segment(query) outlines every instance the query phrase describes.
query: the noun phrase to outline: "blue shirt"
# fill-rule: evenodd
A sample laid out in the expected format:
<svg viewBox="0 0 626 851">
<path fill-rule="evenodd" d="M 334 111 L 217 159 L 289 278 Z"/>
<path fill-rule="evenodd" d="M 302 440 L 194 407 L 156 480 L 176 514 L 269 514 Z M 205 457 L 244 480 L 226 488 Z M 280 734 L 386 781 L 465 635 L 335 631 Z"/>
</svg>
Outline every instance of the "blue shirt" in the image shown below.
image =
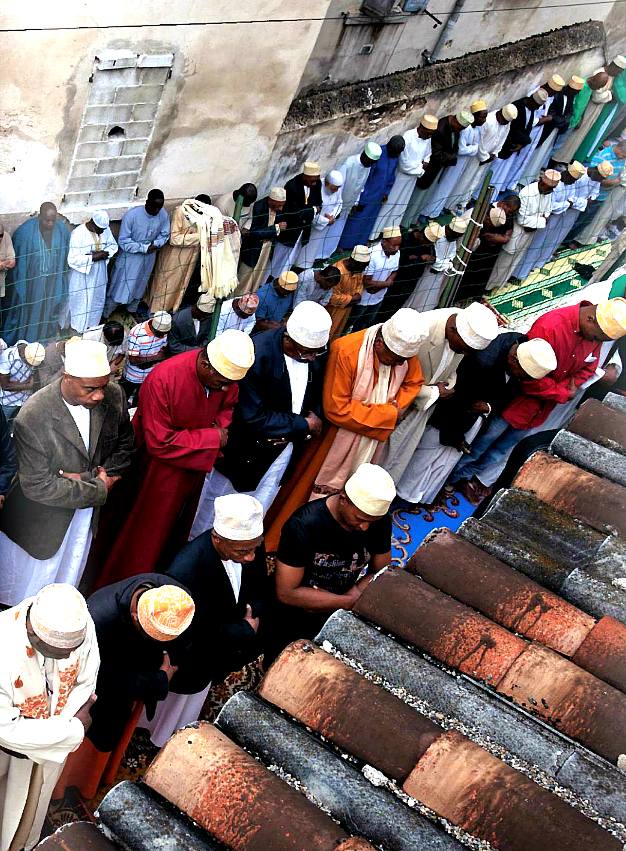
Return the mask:
<svg viewBox="0 0 626 851">
<path fill-rule="evenodd" d="M 601 150 L 597 151 L 587 166 L 592 167 L 599 165 L 601 162 L 606 161 L 612 164 L 614 171 L 609 179 L 613 179 L 619 177 L 624 168 L 625 160 L 618 158 L 614 151 L 613 147 L 608 147 Z M 609 188 L 601 187 L 597 200 L 602 201 L 606 199 L 610 191 Z"/>
<path fill-rule="evenodd" d="M 293 309 L 294 296 L 295 291 L 282 296 L 277 293 L 273 282 L 268 282 L 261 287 L 257 292 L 259 299 L 259 303 L 256 313 L 256 320 L 267 320 L 271 321 L 282 322 L 287 314 Z"/>
</svg>

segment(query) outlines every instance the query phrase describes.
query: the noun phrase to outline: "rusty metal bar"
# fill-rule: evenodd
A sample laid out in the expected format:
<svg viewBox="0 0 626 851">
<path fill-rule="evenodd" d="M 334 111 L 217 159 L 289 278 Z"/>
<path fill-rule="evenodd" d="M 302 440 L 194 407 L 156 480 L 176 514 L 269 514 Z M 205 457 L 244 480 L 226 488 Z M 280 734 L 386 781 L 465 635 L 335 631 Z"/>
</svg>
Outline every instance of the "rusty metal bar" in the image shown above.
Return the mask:
<svg viewBox="0 0 626 851">
<path fill-rule="evenodd" d="M 626 626 L 612 617 L 604 617 L 594 627 L 578 649 L 572 660 L 576 664 L 592 673 L 596 676 L 626 693 Z"/>
<path fill-rule="evenodd" d="M 626 414 L 595 399 L 588 399 L 579 409 L 567 426 L 568 431 L 579 435 L 620 454 L 626 454 Z"/>
<path fill-rule="evenodd" d="M 75 822 L 64 826 L 38 844 L 35 848 L 44 851 L 114 851 L 121 847 L 108 840 L 96 825 L 86 822 Z"/>
</svg>

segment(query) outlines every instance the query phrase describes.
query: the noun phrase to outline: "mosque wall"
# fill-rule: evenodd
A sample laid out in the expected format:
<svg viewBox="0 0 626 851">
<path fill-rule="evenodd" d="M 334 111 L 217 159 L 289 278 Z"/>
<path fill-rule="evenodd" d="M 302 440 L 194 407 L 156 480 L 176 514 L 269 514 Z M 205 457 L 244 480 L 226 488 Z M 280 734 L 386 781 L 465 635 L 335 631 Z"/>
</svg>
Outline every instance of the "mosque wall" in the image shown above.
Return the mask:
<svg viewBox="0 0 626 851">
<path fill-rule="evenodd" d="M 334 167 L 348 156 L 361 150 L 365 140 L 369 138 L 384 144 L 391 136 L 415 126 L 423 112 L 429 112 L 441 116 L 468 106 L 474 99 L 485 98 L 492 109 L 523 96 L 557 72 L 566 78 L 574 73 L 586 77 L 605 62 L 605 31 L 600 21 L 572 25 L 555 31 L 424 67 L 388 74 L 378 78 L 300 95 L 293 102 L 278 138 L 266 179 L 260 187 L 262 191 L 291 177 L 306 158 L 321 161 L 323 171 Z"/>
</svg>

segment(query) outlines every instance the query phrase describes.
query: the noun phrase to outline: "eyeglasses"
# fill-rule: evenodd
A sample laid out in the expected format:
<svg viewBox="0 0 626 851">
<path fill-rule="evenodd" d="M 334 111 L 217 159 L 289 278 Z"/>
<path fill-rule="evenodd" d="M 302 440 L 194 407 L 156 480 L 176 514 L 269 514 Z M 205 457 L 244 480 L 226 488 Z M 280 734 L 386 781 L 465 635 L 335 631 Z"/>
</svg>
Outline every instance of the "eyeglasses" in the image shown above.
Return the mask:
<svg viewBox="0 0 626 851">
<path fill-rule="evenodd" d="M 293 346 L 299 359 L 303 361 L 313 361 L 327 352 L 327 346 L 321 347 L 323 348 L 313 350 L 302 347 L 291 338 L 290 338 Z"/>
</svg>

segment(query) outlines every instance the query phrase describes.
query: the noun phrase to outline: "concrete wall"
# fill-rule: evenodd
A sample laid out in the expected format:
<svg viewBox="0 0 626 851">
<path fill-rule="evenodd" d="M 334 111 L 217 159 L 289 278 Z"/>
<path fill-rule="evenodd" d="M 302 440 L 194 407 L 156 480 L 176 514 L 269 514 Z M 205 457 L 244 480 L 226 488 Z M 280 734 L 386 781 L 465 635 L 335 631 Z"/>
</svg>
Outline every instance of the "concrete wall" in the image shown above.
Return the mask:
<svg viewBox="0 0 626 851">
<path fill-rule="evenodd" d="M 422 51 L 433 52 L 443 30 L 424 14 L 388 16 L 385 23 L 380 24 L 360 14 L 360 0 L 332 0 L 328 14 L 302 79 L 300 92 L 366 79 L 422 65 Z M 614 52 L 622 52 L 626 47 L 626 25 L 623 2 L 570 4 L 564 0 L 493 0 L 466 0 L 456 25 L 447 31 L 437 58 L 444 59 L 460 56 L 468 52 L 492 48 L 556 28 L 592 19 L 606 22 L 608 42 Z M 445 25 L 455 5 L 455 0 L 431 0 L 428 7 Z M 374 45 L 370 55 L 361 55 L 360 50 L 367 44 Z"/>
<path fill-rule="evenodd" d="M 38 208 L 42 200 L 62 201 L 89 92 L 95 56 L 104 50 L 130 50 L 136 53 L 174 53 L 172 76 L 164 87 L 143 169 L 136 186 L 139 199 L 153 186 L 159 186 L 170 199 L 206 192 L 217 196 L 248 180 L 256 181 L 265 173 L 278 131 L 291 104 L 322 22 L 243 24 L 244 20 L 293 17 L 323 18 L 330 0 L 289 0 L 287 16 L 283 0 L 248 0 L 244 3 L 228 4 L 212 0 L 153 0 L 149 3 L 118 0 L 87 4 L 74 0 L 52 5 L 48 0 L 23 0 L 8 4 L 0 15 L 1 28 L 68 27 L 57 31 L 4 33 L 2 37 L 2 84 L 0 91 L 0 213 L 10 227 Z M 131 25 L 156 22 L 178 24 L 197 21 L 214 22 L 209 26 L 149 26 L 131 29 Z M 239 22 L 232 25 L 217 25 L 225 19 Z"/>
<path fill-rule="evenodd" d="M 320 160 L 323 170 L 333 168 L 349 155 L 361 150 L 366 138 L 385 143 L 394 133 L 401 133 L 415 125 L 422 114 L 427 111 L 441 116 L 468 105 L 476 98 L 485 98 L 493 109 L 522 96 L 557 72 L 566 77 L 574 73 L 587 75 L 604 62 L 604 28 L 599 22 L 573 26 L 458 59 L 453 59 L 423 68 L 400 72 L 372 80 L 300 96 L 292 105 L 276 145 L 268 174 L 259 188 L 263 191 L 273 184 L 281 184 L 296 172 L 304 159 Z"/>
</svg>

